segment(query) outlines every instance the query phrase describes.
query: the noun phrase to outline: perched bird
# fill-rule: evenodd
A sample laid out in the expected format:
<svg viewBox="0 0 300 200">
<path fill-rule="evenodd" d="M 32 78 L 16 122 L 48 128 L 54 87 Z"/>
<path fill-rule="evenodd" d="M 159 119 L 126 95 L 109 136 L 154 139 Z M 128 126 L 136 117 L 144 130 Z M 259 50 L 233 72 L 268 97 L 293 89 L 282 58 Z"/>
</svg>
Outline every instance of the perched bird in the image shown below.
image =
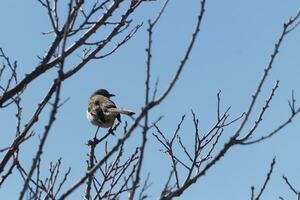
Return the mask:
<svg viewBox="0 0 300 200">
<path fill-rule="evenodd" d="M 121 118 L 120 114 L 124 114 L 130 116 L 134 115 L 135 113 L 129 110 L 117 108 L 115 104 L 110 98 L 111 97 L 115 96 L 114 94 L 110 94 L 107 90 L 103 89 L 100 89 L 96 91 L 89 97 L 87 115 L 88 120 L 94 125 L 98 127 L 95 136 L 95 138 L 99 128 L 109 128 L 111 129 L 114 123 L 115 119 L 116 119 L 120 122 L 121 122 Z"/>
</svg>

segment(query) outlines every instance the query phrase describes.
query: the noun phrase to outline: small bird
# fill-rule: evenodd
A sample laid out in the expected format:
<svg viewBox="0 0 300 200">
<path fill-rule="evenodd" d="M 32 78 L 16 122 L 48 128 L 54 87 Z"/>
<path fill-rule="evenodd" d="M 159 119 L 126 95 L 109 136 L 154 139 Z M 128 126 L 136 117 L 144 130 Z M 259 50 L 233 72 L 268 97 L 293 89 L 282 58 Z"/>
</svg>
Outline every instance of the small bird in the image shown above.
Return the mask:
<svg viewBox="0 0 300 200">
<path fill-rule="evenodd" d="M 114 94 L 110 94 L 107 90 L 103 89 L 99 89 L 94 92 L 89 98 L 88 104 L 87 115 L 88 120 L 94 125 L 98 127 L 95 135 L 95 139 L 99 128 L 110 128 L 110 131 L 114 123 L 115 119 L 116 119 L 120 122 L 121 122 L 121 118 L 120 114 L 124 114 L 130 116 L 134 115 L 135 113 L 129 110 L 117 108 L 115 104 L 110 98 L 111 97 L 115 96 Z"/>
</svg>

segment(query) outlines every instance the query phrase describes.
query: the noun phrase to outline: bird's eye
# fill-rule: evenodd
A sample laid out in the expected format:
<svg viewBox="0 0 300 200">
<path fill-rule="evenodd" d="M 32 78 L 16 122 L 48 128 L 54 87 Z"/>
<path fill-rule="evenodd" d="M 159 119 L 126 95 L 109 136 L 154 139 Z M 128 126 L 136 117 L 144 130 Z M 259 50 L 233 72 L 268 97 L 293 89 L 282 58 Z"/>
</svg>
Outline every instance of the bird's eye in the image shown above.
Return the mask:
<svg viewBox="0 0 300 200">
<path fill-rule="evenodd" d="M 99 101 L 95 101 L 95 105 L 100 105 Z"/>
</svg>

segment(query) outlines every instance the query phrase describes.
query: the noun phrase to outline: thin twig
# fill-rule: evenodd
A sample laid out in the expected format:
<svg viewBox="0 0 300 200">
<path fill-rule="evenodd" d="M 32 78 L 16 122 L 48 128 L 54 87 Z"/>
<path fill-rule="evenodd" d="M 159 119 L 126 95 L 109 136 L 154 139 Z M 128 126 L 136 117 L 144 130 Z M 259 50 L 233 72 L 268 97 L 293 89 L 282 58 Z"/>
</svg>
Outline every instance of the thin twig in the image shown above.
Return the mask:
<svg viewBox="0 0 300 200">
<path fill-rule="evenodd" d="M 274 166 L 276 162 L 276 158 L 274 157 L 271 164 L 270 169 L 267 175 L 263 185 L 258 194 L 256 198 L 253 199 L 258 200 L 259 200 L 261 196 L 265 190 L 267 185 L 270 180 L 273 170 Z"/>
</svg>

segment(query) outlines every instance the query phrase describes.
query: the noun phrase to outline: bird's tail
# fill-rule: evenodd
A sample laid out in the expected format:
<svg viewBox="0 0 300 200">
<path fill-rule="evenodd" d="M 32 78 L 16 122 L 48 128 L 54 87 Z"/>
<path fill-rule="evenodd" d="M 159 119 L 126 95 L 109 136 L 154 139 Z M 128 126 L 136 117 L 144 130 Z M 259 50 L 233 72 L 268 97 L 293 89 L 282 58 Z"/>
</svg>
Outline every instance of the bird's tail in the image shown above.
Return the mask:
<svg viewBox="0 0 300 200">
<path fill-rule="evenodd" d="M 134 115 L 135 113 L 129 110 L 117 108 L 110 108 L 109 111 L 110 112 L 116 113 L 123 114 L 130 116 Z"/>
</svg>

